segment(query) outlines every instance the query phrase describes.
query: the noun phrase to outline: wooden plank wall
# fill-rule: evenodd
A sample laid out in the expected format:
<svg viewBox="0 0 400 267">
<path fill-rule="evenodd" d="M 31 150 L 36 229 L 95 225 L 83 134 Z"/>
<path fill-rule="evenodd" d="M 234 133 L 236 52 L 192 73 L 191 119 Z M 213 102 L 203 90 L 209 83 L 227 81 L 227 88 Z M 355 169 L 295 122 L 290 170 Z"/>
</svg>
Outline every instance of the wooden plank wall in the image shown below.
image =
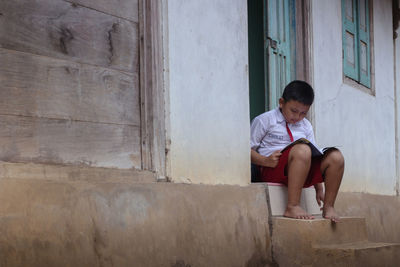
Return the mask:
<svg viewBox="0 0 400 267">
<path fill-rule="evenodd" d="M 30 162 L 83 165 L 124 168 L 141 168 L 139 77 L 139 45 L 138 4 L 137 0 L 0 0 L 0 160 L 12 162 Z"/>
</svg>

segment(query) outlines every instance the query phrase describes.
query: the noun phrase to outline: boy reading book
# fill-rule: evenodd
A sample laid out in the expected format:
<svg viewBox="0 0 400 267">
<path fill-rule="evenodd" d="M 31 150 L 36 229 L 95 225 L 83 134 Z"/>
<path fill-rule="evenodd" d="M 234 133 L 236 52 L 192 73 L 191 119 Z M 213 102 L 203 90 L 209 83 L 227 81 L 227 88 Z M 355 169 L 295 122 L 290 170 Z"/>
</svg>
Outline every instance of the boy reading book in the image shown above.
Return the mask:
<svg viewBox="0 0 400 267">
<path fill-rule="evenodd" d="M 314 93 L 312 87 L 306 82 L 297 80 L 288 84 L 285 88 L 282 96 L 279 100 L 279 108 L 264 113 L 253 119 L 251 126 L 251 162 L 258 166 L 259 172 L 258 181 L 280 183 L 287 185 L 288 189 L 288 201 L 284 216 L 299 219 L 311 219 L 315 218 L 299 207 L 302 188 L 314 185 L 316 192 L 316 199 L 319 206 L 323 202 L 322 213 L 323 217 L 336 222 L 340 220 L 334 208 L 334 204 L 341 182 L 344 170 L 344 159 L 339 149 L 331 148 L 322 153 L 313 156 L 309 143 L 300 141 L 289 146 L 295 140 L 304 138 L 316 147 L 313 130 L 310 123 L 305 117 L 314 99 Z M 325 183 L 325 193 L 323 187 Z"/>
</svg>

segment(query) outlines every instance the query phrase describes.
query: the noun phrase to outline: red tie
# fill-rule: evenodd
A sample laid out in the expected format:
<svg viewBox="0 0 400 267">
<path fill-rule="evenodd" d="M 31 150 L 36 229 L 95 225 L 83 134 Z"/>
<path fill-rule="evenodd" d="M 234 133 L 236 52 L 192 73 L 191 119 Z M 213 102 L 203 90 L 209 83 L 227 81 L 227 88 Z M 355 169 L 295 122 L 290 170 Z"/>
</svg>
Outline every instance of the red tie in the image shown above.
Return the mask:
<svg viewBox="0 0 400 267">
<path fill-rule="evenodd" d="M 291 142 L 293 142 L 294 141 L 293 136 L 290 129 L 289 130 L 288 124 L 286 121 L 286 128 L 290 138 Z"/>
</svg>

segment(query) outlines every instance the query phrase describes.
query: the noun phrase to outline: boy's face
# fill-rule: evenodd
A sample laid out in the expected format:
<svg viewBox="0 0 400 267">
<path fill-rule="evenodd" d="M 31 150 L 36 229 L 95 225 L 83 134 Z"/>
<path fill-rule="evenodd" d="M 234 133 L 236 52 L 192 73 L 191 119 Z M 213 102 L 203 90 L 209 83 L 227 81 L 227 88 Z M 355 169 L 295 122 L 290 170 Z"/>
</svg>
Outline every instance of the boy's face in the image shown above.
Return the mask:
<svg viewBox="0 0 400 267">
<path fill-rule="evenodd" d="M 279 106 L 284 117 L 287 122 L 292 124 L 297 122 L 301 120 L 306 116 L 310 106 L 308 105 L 303 104 L 295 100 L 290 100 L 286 102 L 283 98 L 279 98 Z"/>
</svg>

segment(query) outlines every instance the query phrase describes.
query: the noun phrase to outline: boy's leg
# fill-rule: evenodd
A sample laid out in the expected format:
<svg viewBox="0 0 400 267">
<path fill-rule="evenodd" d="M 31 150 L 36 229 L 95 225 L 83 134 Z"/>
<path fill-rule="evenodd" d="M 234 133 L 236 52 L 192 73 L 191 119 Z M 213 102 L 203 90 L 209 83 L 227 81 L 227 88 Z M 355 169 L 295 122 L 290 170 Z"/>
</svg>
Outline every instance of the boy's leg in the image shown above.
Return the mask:
<svg viewBox="0 0 400 267">
<path fill-rule="evenodd" d="M 339 150 L 335 149 L 327 153 L 322 160 L 321 165 L 321 171 L 325 177 L 325 193 L 323 211 L 323 217 L 329 219 L 333 221 L 338 221 L 339 217 L 335 211 L 334 206 L 343 175 L 344 171 L 344 158 L 342 154 Z"/>
<path fill-rule="evenodd" d="M 293 146 L 290 152 L 287 165 L 288 181 L 288 202 L 286 210 L 284 216 L 293 218 L 302 219 L 313 219 L 314 217 L 310 215 L 300 207 L 300 201 L 302 189 L 306 180 L 307 179 L 311 164 L 311 151 L 308 145 L 302 144 L 298 144 Z"/>
</svg>

